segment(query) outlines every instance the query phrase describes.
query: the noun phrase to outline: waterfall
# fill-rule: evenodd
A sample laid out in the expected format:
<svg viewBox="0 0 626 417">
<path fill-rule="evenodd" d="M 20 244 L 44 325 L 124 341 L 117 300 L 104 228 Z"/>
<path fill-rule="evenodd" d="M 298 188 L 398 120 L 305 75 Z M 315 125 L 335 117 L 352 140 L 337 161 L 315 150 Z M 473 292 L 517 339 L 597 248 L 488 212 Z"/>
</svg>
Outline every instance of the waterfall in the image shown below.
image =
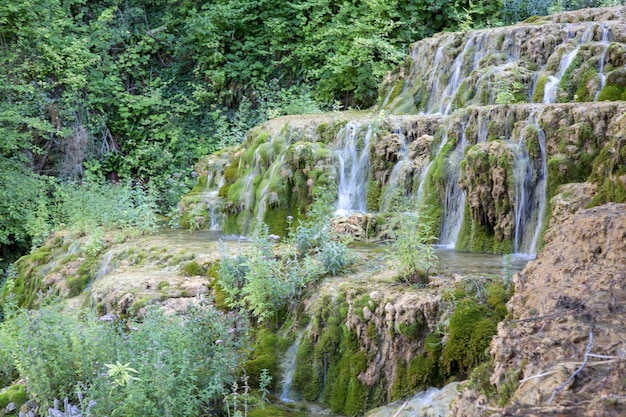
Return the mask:
<svg viewBox="0 0 626 417">
<path fill-rule="evenodd" d="M 594 97 L 594 101 L 598 101 L 597 100 L 600 94 L 605 85 L 606 81 L 606 77 L 604 74 L 604 68 L 606 56 L 609 44 L 609 40 L 610 28 L 602 24 L 602 36 L 600 41 L 603 46 L 603 51 L 599 61 L 598 74 L 600 81 L 600 85 Z"/>
<path fill-rule="evenodd" d="M 448 140 L 448 132 L 452 125 L 452 120 L 450 119 L 447 126 L 444 130 L 442 138 L 437 150 L 428 164 L 421 172 L 419 178 L 417 196 L 418 203 L 422 199 L 423 195 L 423 189 L 426 179 L 434 161 L 438 158 Z"/>
<path fill-rule="evenodd" d="M 563 76 L 575 58 L 582 44 L 586 43 L 592 40 L 594 26 L 589 26 L 584 32 L 578 45 L 571 51 L 563 55 L 562 57 L 556 74 L 550 77 L 544 88 L 544 93 L 543 104 L 551 104 L 556 102 L 558 86 Z"/>
<path fill-rule="evenodd" d="M 304 332 L 305 331 L 301 331 L 293 344 L 287 349 L 282 366 L 283 378 L 283 383 L 281 393 L 279 399 L 284 402 L 293 402 L 297 399 L 293 398 L 291 391 L 291 385 L 296 365 L 296 358 Z"/>
<path fill-rule="evenodd" d="M 527 146 L 524 135 L 521 135 L 516 147 L 517 156 L 514 167 L 515 193 L 514 205 L 515 209 L 514 253 L 534 254 L 543 223 L 547 201 L 546 191 L 547 179 L 547 164 L 545 132 L 539 126 L 537 117 L 532 111 L 527 120 L 526 127 L 531 126 L 536 130 L 540 153 L 540 171 L 533 173 L 532 165 L 528 155 Z M 533 185 L 533 177 L 535 180 Z"/>
<path fill-rule="evenodd" d="M 515 197 L 513 202 L 515 217 L 514 242 L 514 252 L 519 253 L 522 240 L 525 225 L 529 216 L 529 210 L 531 206 L 528 196 L 530 195 L 532 175 L 527 149 L 522 134 L 518 143 L 510 145 L 515 155 L 513 170 L 513 174 L 515 186 Z"/>
<path fill-rule="evenodd" d="M 447 165 L 446 169 L 448 176 L 446 187 L 444 206 L 444 219 L 439 243 L 454 249 L 463 220 L 463 215 L 466 197 L 459 184 L 461 173 L 461 162 L 464 158 L 464 153 L 467 143 L 465 132 L 465 125 L 460 126 L 462 133 L 459 145 L 452 151 L 447 159 Z"/>
<path fill-rule="evenodd" d="M 400 142 L 400 149 L 398 152 L 398 160 L 390 174 L 388 182 L 381 200 L 380 211 L 385 212 L 392 210 L 393 199 L 399 186 L 405 182 L 407 176 L 411 174 L 413 162 L 409 157 L 408 149 L 405 135 L 399 133 L 396 136 Z"/>
<path fill-rule="evenodd" d="M 339 174 L 338 199 L 336 215 L 347 215 L 353 212 L 365 212 L 366 208 L 366 190 L 369 168 L 369 157 L 370 141 L 373 131 L 373 127 L 371 123 L 369 124 L 364 139 L 359 135 L 360 131 L 360 124 L 351 120 L 339 133 L 338 138 L 336 155 L 339 163 Z"/>
<path fill-rule="evenodd" d="M 452 67 L 452 72 L 449 81 L 441 95 L 442 100 L 435 112 L 441 113 L 445 115 L 451 114 L 450 113 L 455 96 L 462 81 L 462 70 L 465 65 L 465 57 L 473 44 L 474 39 L 470 37 L 461 53 L 456 58 Z M 429 109 L 429 113 L 434 110 Z"/>
<path fill-rule="evenodd" d="M 258 194 L 257 198 L 258 204 L 257 202 L 256 223 L 257 227 L 262 224 L 263 224 L 265 215 L 270 197 L 270 187 L 278 169 L 282 168 L 285 158 L 285 154 L 282 154 L 278 160 L 274 161 L 270 169 L 268 178 L 266 180 L 265 184 Z"/>
<path fill-rule="evenodd" d="M 546 141 L 545 132 L 541 129 L 535 116 L 531 114 L 531 123 L 537 129 L 541 155 L 541 172 L 537 179 L 537 183 L 535 187 L 536 200 L 538 200 L 538 204 L 537 217 L 534 232 L 527 253 L 532 254 L 536 254 L 536 245 L 542 228 L 547 198 L 546 194 L 547 178 L 548 173 L 547 168 Z"/>
<path fill-rule="evenodd" d="M 443 53 L 449 46 L 450 41 L 451 43 L 451 38 L 448 38 L 448 41 L 439 46 L 436 51 L 435 56 L 433 68 L 429 82 L 430 89 L 430 93 L 427 105 L 426 107 L 428 112 L 432 112 L 432 109 L 440 102 L 433 102 L 433 99 L 438 100 L 445 96 L 440 92 L 441 88 L 442 69 L 440 69 Z"/>
</svg>

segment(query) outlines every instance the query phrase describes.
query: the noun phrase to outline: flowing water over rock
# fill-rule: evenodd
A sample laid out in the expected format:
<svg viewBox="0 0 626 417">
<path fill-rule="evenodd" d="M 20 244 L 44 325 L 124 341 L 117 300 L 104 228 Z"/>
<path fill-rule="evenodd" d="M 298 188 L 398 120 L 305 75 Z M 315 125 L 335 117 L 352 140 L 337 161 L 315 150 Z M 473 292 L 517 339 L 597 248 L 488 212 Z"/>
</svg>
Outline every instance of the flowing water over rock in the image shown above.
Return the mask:
<svg viewBox="0 0 626 417">
<path fill-rule="evenodd" d="M 367 124 L 367 129 L 364 137 L 359 136 L 361 125 L 357 123 L 350 121 L 346 125 L 339 133 L 337 137 L 337 149 L 336 153 L 339 166 L 338 198 L 336 215 L 345 215 L 354 211 L 359 212 L 365 212 L 366 208 L 365 196 L 366 184 L 368 180 L 370 143 L 373 131 L 373 127 L 371 122 Z"/>
<path fill-rule="evenodd" d="M 433 214 L 440 243 L 461 250 L 532 254 L 542 245 L 542 236 L 551 214 L 549 202 L 563 184 L 588 181 L 611 182 L 597 191 L 610 195 L 625 188 L 618 163 L 603 165 L 595 160 L 608 153 L 621 136 L 625 102 L 595 102 L 621 93 L 626 75 L 626 14 L 622 7 L 559 14 L 510 27 L 440 34 L 413 44 L 409 62 L 387 78 L 379 114 L 339 113 L 278 118 L 249 132 L 245 145 L 227 152 L 231 163 L 224 163 L 224 153 L 211 160 L 206 189 L 198 204 L 206 205 L 205 227 L 222 228 L 228 233 L 249 234 L 262 222 L 268 223 L 271 234 L 284 235 L 287 215 L 302 220 L 317 188 L 337 186 L 336 213 L 344 217 L 356 213 L 378 214 L 376 228 L 360 235 L 371 239 L 384 229 L 385 217 L 402 198 L 417 198 Z M 609 175 L 593 174 L 595 165 Z M 186 211 L 192 210 L 196 203 L 190 202 Z M 598 195 L 597 200 L 614 198 Z"/>
</svg>

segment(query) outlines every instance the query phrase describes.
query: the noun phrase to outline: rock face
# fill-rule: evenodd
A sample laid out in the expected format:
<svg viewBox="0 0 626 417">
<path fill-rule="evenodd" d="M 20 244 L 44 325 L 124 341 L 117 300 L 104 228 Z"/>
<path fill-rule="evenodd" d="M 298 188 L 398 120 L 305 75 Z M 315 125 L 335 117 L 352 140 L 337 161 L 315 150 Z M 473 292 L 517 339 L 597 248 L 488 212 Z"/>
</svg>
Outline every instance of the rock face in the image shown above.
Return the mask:
<svg viewBox="0 0 626 417">
<path fill-rule="evenodd" d="M 582 416 L 622 416 L 626 414 L 625 388 L 626 368 L 626 330 L 624 326 L 626 295 L 626 204 L 608 204 L 579 212 L 554 225 L 546 236 L 546 246 L 524 270 L 515 276 L 515 294 L 507 305 L 512 319 L 499 324 L 497 335 L 490 346 L 495 365 L 490 380 L 497 391 L 496 398 L 489 399 L 475 389 L 466 392 L 453 406 L 454 416 L 504 415 L 543 416 L 571 415 Z"/>
<path fill-rule="evenodd" d="M 581 102 L 593 101 L 600 96 L 602 88 L 606 87 L 605 96 L 609 93 L 608 85 L 619 85 L 618 81 L 607 83 L 608 76 L 613 72 L 612 78 L 618 78 L 625 63 L 624 44 L 626 37 L 624 7 L 582 10 L 540 18 L 507 27 L 452 33 L 442 33 L 415 43 L 411 48 L 411 58 L 404 69 L 390 74 L 383 88 L 381 107 L 395 114 L 405 114 L 418 112 L 451 114 L 454 110 L 470 105 L 484 105 L 531 101 L 536 103 Z"/>
<path fill-rule="evenodd" d="M 475 252 L 535 253 L 540 246 L 552 212 L 550 202 L 562 184 L 588 182 L 592 191 L 587 207 L 608 202 L 626 202 L 626 69 L 626 7 L 581 10 L 533 20 L 509 27 L 443 34 L 414 43 L 406 66 L 390 74 L 382 88 L 379 114 L 335 113 L 277 118 L 250 131 L 243 145 L 216 156 L 205 177 L 206 190 L 202 183 L 180 206 L 184 227 L 215 227 L 207 213 L 216 206 L 225 212 L 220 226 L 228 233 L 250 234 L 264 221 L 273 233 L 284 236 L 289 215 L 296 221 L 305 217 L 316 190 L 337 190 L 337 211 L 346 216 L 358 212 L 377 213 L 377 231 L 385 230 L 385 215 L 394 210 L 405 197 L 417 198 L 434 220 L 441 244 Z M 223 163 L 226 153 L 232 160 Z"/>
</svg>

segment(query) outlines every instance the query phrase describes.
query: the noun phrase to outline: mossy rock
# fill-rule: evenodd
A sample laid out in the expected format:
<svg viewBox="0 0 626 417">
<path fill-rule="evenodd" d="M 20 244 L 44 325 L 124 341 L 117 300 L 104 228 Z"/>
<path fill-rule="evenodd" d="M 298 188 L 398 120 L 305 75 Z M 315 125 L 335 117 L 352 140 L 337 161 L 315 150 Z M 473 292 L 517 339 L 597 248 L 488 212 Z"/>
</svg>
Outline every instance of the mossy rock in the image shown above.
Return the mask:
<svg viewBox="0 0 626 417">
<path fill-rule="evenodd" d="M 593 163 L 592 174 L 589 178 L 591 182 L 598 184 L 598 191 L 590 203 L 590 207 L 610 202 L 622 203 L 626 201 L 626 164 L 622 161 L 626 161 L 626 141 L 623 137 L 612 140 L 605 145 Z"/>
<path fill-rule="evenodd" d="M 606 82 L 598 97 L 598 101 L 622 101 L 626 100 L 626 69 L 617 69 L 607 75 Z"/>
<path fill-rule="evenodd" d="M 74 297 L 80 295 L 84 290 L 89 283 L 90 279 L 88 275 L 74 275 L 76 276 L 71 276 L 66 279 L 66 284 L 69 290 L 68 297 Z"/>
<path fill-rule="evenodd" d="M 194 260 L 195 261 L 188 262 L 183 268 L 183 272 L 188 276 L 200 276 L 205 275 L 206 271 L 203 267 Z"/>
<path fill-rule="evenodd" d="M 370 179 L 367 184 L 366 193 L 366 208 L 368 212 L 377 212 L 379 209 L 379 201 L 381 193 L 381 188 L 379 183 L 374 179 Z"/>
<path fill-rule="evenodd" d="M 334 142 L 340 130 L 347 124 L 348 120 L 341 120 L 327 123 L 325 122 L 319 124 L 316 129 L 316 133 L 319 135 L 321 143 L 328 144 Z"/>
<path fill-rule="evenodd" d="M 131 306 L 131 310 L 136 314 L 140 310 L 145 307 L 153 301 L 153 297 L 148 295 L 144 295 L 133 302 Z"/>
<path fill-rule="evenodd" d="M 538 103 L 542 103 L 544 98 L 545 90 L 545 86 L 549 80 L 549 76 L 545 75 L 541 75 L 543 76 L 540 76 L 535 85 L 535 87 L 532 98 L 533 102 Z"/>
<path fill-rule="evenodd" d="M 7 406 L 8 404 L 13 403 L 15 406 L 15 411 L 6 415 L 9 416 L 17 416 L 20 408 L 28 399 L 28 396 L 25 389 L 25 386 L 21 384 L 15 384 L 11 386 L 0 392 L 0 415 L 4 415 L 3 411 Z"/>
<path fill-rule="evenodd" d="M 456 374 L 466 375 L 476 366 L 488 358 L 485 351 L 497 329 L 497 322 L 493 318 L 493 312 L 485 306 L 481 305 L 470 299 L 460 301 L 450 320 L 448 339 L 442 351 L 442 361 L 448 374 Z"/>
<path fill-rule="evenodd" d="M 282 379 L 279 360 L 287 349 L 290 343 L 288 339 L 279 337 L 267 329 L 261 329 L 256 333 L 252 357 L 249 361 L 245 362 L 243 366 L 249 378 L 248 382 L 252 388 L 258 388 L 261 374 L 265 368 L 273 379 L 267 389 L 275 390 Z"/>
</svg>

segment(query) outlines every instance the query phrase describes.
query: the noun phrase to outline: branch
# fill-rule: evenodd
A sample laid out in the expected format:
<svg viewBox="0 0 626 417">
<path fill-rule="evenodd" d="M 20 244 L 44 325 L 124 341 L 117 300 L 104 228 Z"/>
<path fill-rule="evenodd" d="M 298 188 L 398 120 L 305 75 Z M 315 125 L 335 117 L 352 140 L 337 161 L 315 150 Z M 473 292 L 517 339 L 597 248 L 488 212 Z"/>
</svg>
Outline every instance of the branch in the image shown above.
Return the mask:
<svg viewBox="0 0 626 417">
<path fill-rule="evenodd" d="M 405 408 L 409 401 L 407 400 L 402 406 L 393 416 L 393 417 L 397 417 L 402 411 Z"/>
<path fill-rule="evenodd" d="M 554 391 L 548 401 L 548 405 L 550 405 L 554 399 L 556 395 L 572 382 L 576 376 L 576 375 L 580 373 L 585 366 L 587 362 L 592 348 L 593 342 L 593 329 L 590 325 L 589 332 L 589 341 L 584 355 L 584 359 L 580 367 L 574 372 L 570 376 L 565 382 Z"/>
</svg>

